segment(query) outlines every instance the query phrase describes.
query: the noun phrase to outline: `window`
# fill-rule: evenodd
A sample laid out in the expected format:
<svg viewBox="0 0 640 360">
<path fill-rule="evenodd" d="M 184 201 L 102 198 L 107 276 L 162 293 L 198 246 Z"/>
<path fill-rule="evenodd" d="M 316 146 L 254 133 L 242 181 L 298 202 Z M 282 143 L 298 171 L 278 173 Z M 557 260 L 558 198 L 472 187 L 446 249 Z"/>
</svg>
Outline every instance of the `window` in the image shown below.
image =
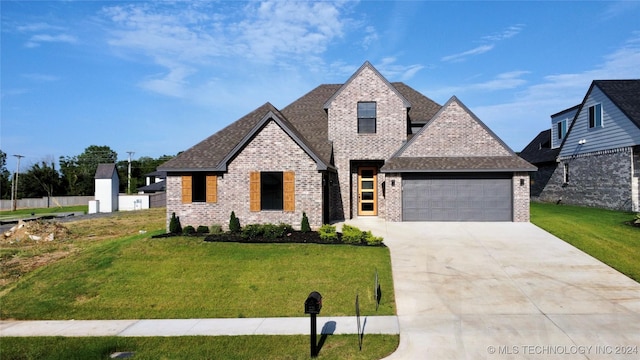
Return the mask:
<svg viewBox="0 0 640 360">
<path fill-rule="evenodd" d="M 557 123 L 557 137 L 558 139 L 562 139 L 565 137 L 567 129 L 566 127 L 567 123 L 567 120 L 563 120 Z"/>
<path fill-rule="evenodd" d="M 357 104 L 358 128 L 358 133 L 376 133 L 376 102 L 360 102 Z"/>
<path fill-rule="evenodd" d="M 250 211 L 274 210 L 295 211 L 295 179 L 294 172 L 252 172 L 250 175 Z"/>
<path fill-rule="evenodd" d="M 564 171 L 563 178 L 564 176 L 564 182 L 565 184 L 569 183 L 569 164 L 567 163 L 565 163 L 563 167 Z"/>
<path fill-rule="evenodd" d="M 217 202 L 217 176 L 213 175 L 207 175 L 203 173 L 193 173 L 195 174 L 182 176 L 182 203 L 203 202 L 213 203 Z"/>
<path fill-rule="evenodd" d="M 588 110 L 590 112 L 588 113 L 589 119 L 589 128 L 595 128 L 602 127 L 602 106 L 601 104 L 597 104 L 593 106 L 590 106 Z"/>
</svg>

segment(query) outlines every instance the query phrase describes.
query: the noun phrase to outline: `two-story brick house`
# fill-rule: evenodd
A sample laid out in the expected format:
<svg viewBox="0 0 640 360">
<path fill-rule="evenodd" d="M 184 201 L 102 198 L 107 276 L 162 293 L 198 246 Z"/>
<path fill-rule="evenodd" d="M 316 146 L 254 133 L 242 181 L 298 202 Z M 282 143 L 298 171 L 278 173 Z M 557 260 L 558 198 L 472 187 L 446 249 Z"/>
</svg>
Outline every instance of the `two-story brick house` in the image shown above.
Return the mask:
<svg viewBox="0 0 640 360">
<path fill-rule="evenodd" d="M 522 157 L 542 168 L 542 158 L 549 164 L 546 179 L 541 189 L 531 190 L 543 201 L 556 202 L 621 210 L 640 211 L 640 80 L 595 80 L 591 84 L 581 104 L 565 110 L 551 116 L 552 127 L 549 131 L 555 156 L 551 164 L 548 157 L 542 156 L 546 149 L 537 147 L 538 140 L 534 139 L 521 153 Z"/>
<path fill-rule="evenodd" d="M 308 215 L 311 225 L 316 228 L 325 223 L 357 217 L 376 216 L 389 221 L 435 220 L 450 221 L 529 221 L 529 172 L 536 168 L 521 159 L 454 96 L 443 107 L 403 83 L 390 83 L 369 62 L 365 62 L 344 84 L 320 85 L 281 110 L 267 103 L 162 165 L 159 170 L 167 172 L 167 216 L 176 213 L 184 225 L 227 224 L 231 211 L 235 212 L 243 224 L 284 222 L 299 226 L 304 211 Z"/>
</svg>

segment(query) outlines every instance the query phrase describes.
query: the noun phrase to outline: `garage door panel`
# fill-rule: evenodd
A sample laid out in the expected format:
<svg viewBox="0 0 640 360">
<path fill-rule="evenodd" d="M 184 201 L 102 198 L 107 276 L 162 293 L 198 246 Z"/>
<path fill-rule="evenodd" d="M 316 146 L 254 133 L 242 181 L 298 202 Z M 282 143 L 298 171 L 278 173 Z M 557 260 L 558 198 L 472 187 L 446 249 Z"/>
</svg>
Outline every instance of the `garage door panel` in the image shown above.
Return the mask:
<svg viewBox="0 0 640 360">
<path fill-rule="evenodd" d="M 468 175 L 461 178 L 445 178 L 411 177 L 403 180 L 403 221 L 510 221 L 512 217 L 512 202 L 511 179 L 504 175 L 497 177 L 493 175 L 487 175 L 471 179 Z"/>
</svg>

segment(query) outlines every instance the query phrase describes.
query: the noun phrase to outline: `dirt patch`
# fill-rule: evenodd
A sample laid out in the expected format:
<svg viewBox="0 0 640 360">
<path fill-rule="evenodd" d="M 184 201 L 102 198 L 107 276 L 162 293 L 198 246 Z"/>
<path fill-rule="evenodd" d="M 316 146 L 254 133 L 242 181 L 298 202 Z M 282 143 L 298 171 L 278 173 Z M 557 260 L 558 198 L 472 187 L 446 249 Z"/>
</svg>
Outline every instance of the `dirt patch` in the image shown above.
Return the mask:
<svg viewBox="0 0 640 360">
<path fill-rule="evenodd" d="M 2 242 L 11 244 L 24 241 L 31 241 L 35 242 L 42 241 L 54 241 L 57 239 L 66 239 L 70 233 L 68 229 L 63 225 L 56 222 L 52 222 L 39 220 L 33 221 L 21 221 L 9 230 L 4 232 L 2 238 Z"/>
</svg>

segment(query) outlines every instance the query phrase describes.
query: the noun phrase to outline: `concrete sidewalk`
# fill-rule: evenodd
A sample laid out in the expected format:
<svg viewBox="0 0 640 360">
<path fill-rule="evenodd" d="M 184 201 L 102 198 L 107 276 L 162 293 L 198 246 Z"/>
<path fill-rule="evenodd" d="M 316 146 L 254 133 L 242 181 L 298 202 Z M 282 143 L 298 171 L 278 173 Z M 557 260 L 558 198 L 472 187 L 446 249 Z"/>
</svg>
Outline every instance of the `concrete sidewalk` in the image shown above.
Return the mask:
<svg viewBox="0 0 640 360">
<path fill-rule="evenodd" d="M 288 318 L 244 318 L 222 319 L 160 319 L 138 320 L 63 320 L 28 321 L 0 321 L 0 337 L 59 336 L 71 337 L 116 336 L 144 337 L 149 336 L 226 336 L 253 335 L 305 335 L 310 333 L 310 317 L 290 317 Z M 317 317 L 318 333 L 331 335 L 354 334 L 358 333 L 356 317 Z M 397 316 L 361 316 L 360 321 L 363 334 L 400 334 Z"/>
</svg>

